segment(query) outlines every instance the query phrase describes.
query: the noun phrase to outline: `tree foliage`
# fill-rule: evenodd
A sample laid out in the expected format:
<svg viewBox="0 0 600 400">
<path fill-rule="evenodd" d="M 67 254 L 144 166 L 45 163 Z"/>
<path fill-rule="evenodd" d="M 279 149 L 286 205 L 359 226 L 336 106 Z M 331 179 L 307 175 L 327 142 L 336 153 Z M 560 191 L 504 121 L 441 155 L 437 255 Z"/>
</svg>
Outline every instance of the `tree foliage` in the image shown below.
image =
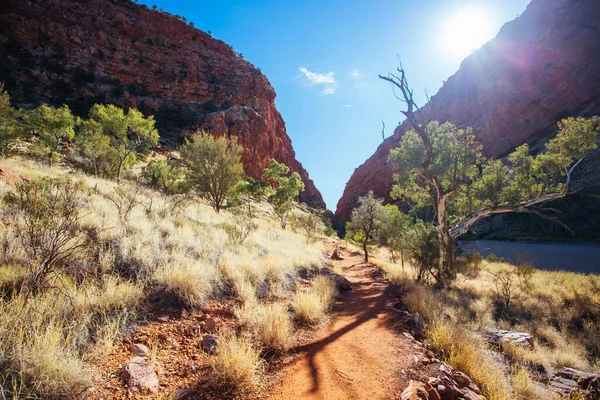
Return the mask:
<svg viewBox="0 0 600 400">
<path fill-rule="evenodd" d="M 407 105 L 404 112 L 412 128 L 405 133 L 398 147 L 390 152 L 389 161 L 396 170 L 396 184 L 393 188 L 392 197 L 405 200 L 414 206 L 430 206 L 434 212 L 440 252 L 438 271 L 434 275 L 440 284 L 455 276 L 454 249 L 456 239 L 477 221 L 493 214 L 513 212 L 528 212 L 553 221 L 568 229 L 553 212 L 542 207 L 546 202 L 564 197 L 576 191 L 585 189 L 585 180 L 575 181 L 575 170 L 589 153 L 597 147 L 597 138 L 600 131 L 600 118 L 569 118 L 558 123 L 559 133 L 546 146 L 544 151 L 536 156 L 531 155 L 528 145 L 522 145 L 509 155 L 507 165 L 498 160 L 484 160 L 482 149 L 469 128 L 458 128 L 450 123 L 440 124 L 436 121 L 424 122 L 406 80 L 404 70 L 398 67 L 398 75 L 379 76 L 402 92 L 400 99 Z"/>
<path fill-rule="evenodd" d="M 75 135 L 75 128 L 79 123 L 79 119 L 73 115 L 67 105 L 57 108 L 43 104 L 30 112 L 25 114 L 23 118 L 28 128 L 38 137 L 40 147 L 36 148 L 38 154 L 47 158 L 50 166 L 56 161 L 61 159 L 59 151 L 62 145 L 69 144 Z"/>
<path fill-rule="evenodd" d="M 216 138 L 203 132 L 188 139 L 180 149 L 181 155 L 189 171 L 188 176 L 189 185 L 199 196 L 203 198 L 218 212 L 222 209 L 226 201 L 232 194 L 235 187 L 244 175 L 243 166 L 241 162 L 242 146 L 238 144 L 236 140 L 231 140 L 225 137 Z"/>
<path fill-rule="evenodd" d="M 370 243 L 376 239 L 375 235 L 380 226 L 384 210 L 381 200 L 373 198 L 373 192 L 369 192 L 368 195 L 359 199 L 359 204 L 352 212 L 350 221 L 346 224 L 346 229 L 355 239 L 361 243 L 364 255 L 364 261 L 368 264 L 369 258 L 368 247 Z"/>
<path fill-rule="evenodd" d="M 386 245 L 390 250 L 392 261 L 396 263 L 396 257 L 398 253 L 400 254 L 402 267 L 404 267 L 405 254 L 408 244 L 408 236 L 407 234 L 411 224 L 411 221 L 408 215 L 400 211 L 400 209 L 395 205 L 389 204 L 384 206 L 384 207 L 379 218 L 380 222 L 379 237 L 382 244 Z"/>
<path fill-rule="evenodd" d="M 21 115 L 20 111 L 12 107 L 8 93 L 4 91 L 4 85 L 0 82 L 0 157 L 5 157 L 11 154 L 15 141 L 22 135 L 22 131 L 21 127 L 18 123 L 18 119 Z"/>
<path fill-rule="evenodd" d="M 109 138 L 110 146 L 110 152 L 116 156 L 116 178 L 120 179 L 125 168 L 135 161 L 135 154 L 146 151 L 158 143 L 159 135 L 155 127 L 155 122 L 153 116 L 145 118 L 140 111 L 130 108 L 126 114 L 119 106 L 96 104 L 89 111 L 89 120 L 85 121 L 83 130 L 88 134 L 83 140 L 99 141 L 103 135 Z"/>
<path fill-rule="evenodd" d="M 286 228 L 288 219 L 293 208 L 294 203 L 298 196 L 304 189 L 304 184 L 299 174 L 294 171 L 289 177 L 290 168 L 284 164 L 280 163 L 273 159 L 271 159 L 268 166 L 263 172 L 262 179 L 273 182 L 276 186 L 275 190 L 271 191 L 268 197 L 268 201 L 272 206 L 275 213 L 278 218 L 282 228 Z"/>
<path fill-rule="evenodd" d="M 185 168 L 180 165 L 178 160 L 171 160 L 167 161 L 163 160 L 153 160 L 144 167 L 142 174 L 148 184 L 157 188 L 168 194 L 184 193 L 188 191 L 186 167 Z"/>
</svg>

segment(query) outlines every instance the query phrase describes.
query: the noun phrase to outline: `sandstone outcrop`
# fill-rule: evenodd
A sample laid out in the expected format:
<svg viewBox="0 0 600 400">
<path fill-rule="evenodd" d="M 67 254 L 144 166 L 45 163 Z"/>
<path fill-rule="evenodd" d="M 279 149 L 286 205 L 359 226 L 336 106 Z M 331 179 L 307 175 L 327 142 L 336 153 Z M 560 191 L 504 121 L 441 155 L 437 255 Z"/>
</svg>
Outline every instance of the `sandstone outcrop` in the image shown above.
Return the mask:
<svg viewBox="0 0 600 400">
<path fill-rule="evenodd" d="M 84 115 L 94 103 L 112 103 L 125 108 L 135 107 L 147 115 L 155 115 L 163 143 L 172 146 L 182 142 L 182 138 L 203 128 L 215 135 L 237 136 L 244 147 L 243 161 L 246 173 L 253 178 L 259 178 L 272 157 L 300 174 L 306 187 L 299 199 L 315 207 L 325 208 L 325 203 L 301 163 L 297 161 L 282 118 L 274 104 L 275 92 L 261 71 L 245 60 L 228 45 L 195 28 L 178 17 L 126 0 L 6 0 L 0 10 L 0 81 L 6 82 L 6 89 L 17 106 L 27 109 L 45 102 L 56 105 L 67 104 L 79 115 Z"/>
<path fill-rule="evenodd" d="M 600 114 L 600 29 L 600 2 L 593 0 L 533 0 L 521 16 L 503 26 L 497 37 L 465 59 L 457 73 L 448 79 L 439 91 L 423 109 L 423 118 L 473 127 L 476 136 L 483 143 L 485 156 L 502 157 L 524 142 L 534 145 L 548 139 L 556 130 L 556 121 L 568 116 L 586 116 Z M 370 158 L 354 171 L 337 206 L 338 223 L 347 220 L 359 197 L 373 190 L 375 196 L 388 200 L 393 178 L 387 160 L 390 149 L 396 146 L 409 125 L 405 122 L 397 127 L 393 135 L 384 141 Z M 390 93 L 390 102 L 394 100 Z"/>
</svg>

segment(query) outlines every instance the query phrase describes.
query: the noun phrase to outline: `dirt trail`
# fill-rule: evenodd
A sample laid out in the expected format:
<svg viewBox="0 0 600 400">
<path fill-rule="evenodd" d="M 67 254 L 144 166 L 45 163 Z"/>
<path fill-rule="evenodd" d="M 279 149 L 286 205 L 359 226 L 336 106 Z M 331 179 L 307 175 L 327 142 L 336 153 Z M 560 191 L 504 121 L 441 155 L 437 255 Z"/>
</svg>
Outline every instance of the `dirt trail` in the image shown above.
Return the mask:
<svg viewBox="0 0 600 400">
<path fill-rule="evenodd" d="M 396 329 L 399 323 L 393 307 L 394 295 L 398 291 L 376 276 L 377 268 L 366 264 L 362 264 L 362 255 L 351 255 L 344 251 L 345 260 L 335 262 L 342 267 L 343 275 L 353 283 L 355 289 L 341 295 L 329 323 L 318 331 L 311 342 L 292 350 L 301 354 L 296 362 L 288 368 L 273 394 L 273 399 L 394 399 L 399 397 L 401 391 L 406 385 L 404 373 L 414 363 L 413 356 L 414 350 L 412 342 Z M 327 250 L 331 253 L 334 245 L 326 244 Z"/>
</svg>

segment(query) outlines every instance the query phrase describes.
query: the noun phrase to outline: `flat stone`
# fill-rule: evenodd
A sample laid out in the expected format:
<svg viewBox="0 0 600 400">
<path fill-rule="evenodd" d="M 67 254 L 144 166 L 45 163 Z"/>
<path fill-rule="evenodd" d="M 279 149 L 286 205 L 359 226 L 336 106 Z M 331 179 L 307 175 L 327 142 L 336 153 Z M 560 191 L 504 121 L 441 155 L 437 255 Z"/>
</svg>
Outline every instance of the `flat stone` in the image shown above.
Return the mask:
<svg viewBox="0 0 600 400">
<path fill-rule="evenodd" d="M 134 357 L 123 367 L 123 374 L 129 386 L 141 390 L 142 392 L 147 391 L 153 393 L 157 393 L 159 386 L 158 377 L 152 366 L 148 365 L 145 359 L 141 357 Z"/>
<path fill-rule="evenodd" d="M 149 354 L 149 350 L 147 346 L 141 343 L 135 343 L 131 345 L 131 351 L 135 356 L 144 357 L 148 355 Z"/>
</svg>

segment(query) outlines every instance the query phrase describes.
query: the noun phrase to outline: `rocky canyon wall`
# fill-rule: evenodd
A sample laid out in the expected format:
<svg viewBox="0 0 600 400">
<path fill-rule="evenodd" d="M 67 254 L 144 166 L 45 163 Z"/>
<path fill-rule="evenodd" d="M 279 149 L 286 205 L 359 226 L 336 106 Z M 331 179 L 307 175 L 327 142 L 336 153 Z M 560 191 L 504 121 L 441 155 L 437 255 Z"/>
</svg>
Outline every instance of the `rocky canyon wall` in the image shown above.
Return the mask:
<svg viewBox="0 0 600 400">
<path fill-rule="evenodd" d="M 245 172 L 251 177 L 258 178 L 272 157 L 285 163 L 301 175 L 307 187 L 300 200 L 323 209 L 326 203 L 296 156 L 282 118 L 274 104 L 275 92 L 263 74 L 228 45 L 195 28 L 178 17 L 124 0 L 3 0 L 0 9 L 0 78 L 16 105 L 22 108 L 32 108 L 44 102 L 56 105 L 67 104 L 79 115 L 84 115 L 93 103 L 111 103 L 125 108 L 132 107 L 140 109 L 145 115 L 155 115 L 163 143 L 172 146 L 182 142 L 184 136 L 205 129 L 214 135 L 236 136 L 244 147 L 243 160 Z"/>
<path fill-rule="evenodd" d="M 449 78 L 438 92 L 423 109 L 424 118 L 473 127 L 476 137 L 483 143 L 485 156 L 501 157 L 523 143 L 538 144 L 546 140 L 556 133 L 556 121 L 568 116 L 587 116 L 600 114 L 600 0 L 533 0 L 521 16 L 504 25 L 496 37 L 464 60 L 456 74 Z M 410 126 L 405 122 L 396 128 L 394 134 L 383 142 L 372 156 L 354 171 L 337 206 L 337 217 L 341 222 L 347 219 L 358 198 L 372 190 L 377 197 L 389 200 L 389 194 L 393 181 L 392 172 L 387 165 L 387 157 L 391 148 L 397 146 L 403 134 Z M 390 101 L 396 100 L 390 92 Z"/>
</svg>

